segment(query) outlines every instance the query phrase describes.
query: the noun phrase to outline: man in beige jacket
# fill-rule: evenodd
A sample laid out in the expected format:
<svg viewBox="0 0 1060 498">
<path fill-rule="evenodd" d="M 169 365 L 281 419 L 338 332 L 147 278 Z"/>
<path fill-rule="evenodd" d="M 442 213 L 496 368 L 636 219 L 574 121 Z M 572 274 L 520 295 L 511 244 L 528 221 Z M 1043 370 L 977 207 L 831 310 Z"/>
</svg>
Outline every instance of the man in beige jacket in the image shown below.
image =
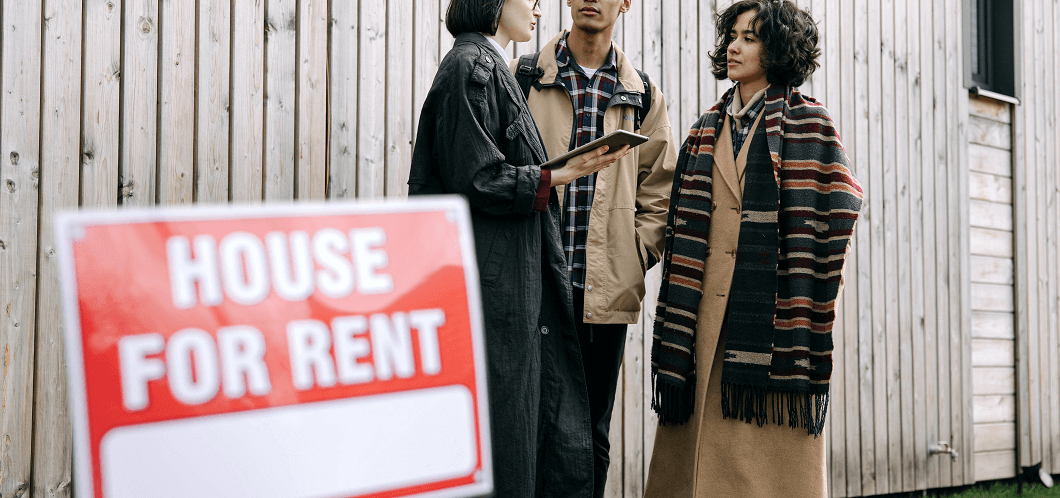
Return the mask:
<svg viewBox="0 0 1060 498">
<path fill-rule="evenodd" d="M 618 129 L 644 134 L 650 139 L 607 169 L 581 178 L 559 190 L 563 211 L 561 230 L 572 289 L 588 393 L 594 452 L 594 495 L 602 498 L 609 462 L 608 435 L 619 369 L 622 363 L 627 325 L 637 321 L 645 291 L 644 275 L 662 256 L 667 211 L 677 155 L 663 95 L 647 76 L 635 69 L 610 37 L 619 16 L 629 10 L 632 0 L 567 0 L 573 20 L 572 31 L 559 34 L 538 52 L 511 63 L 527 94 L 528 103 L 550 157 L 555 157 Z"/>
</svg>

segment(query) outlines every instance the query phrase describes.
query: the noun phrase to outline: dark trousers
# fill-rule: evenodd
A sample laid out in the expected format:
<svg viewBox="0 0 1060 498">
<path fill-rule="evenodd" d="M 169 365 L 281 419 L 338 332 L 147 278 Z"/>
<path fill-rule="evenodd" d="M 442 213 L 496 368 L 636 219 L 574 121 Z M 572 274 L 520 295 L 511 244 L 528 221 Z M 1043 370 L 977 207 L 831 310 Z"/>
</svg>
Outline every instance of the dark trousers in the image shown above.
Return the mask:
<svg viewBox="0 0 1060 498">
<path fill-rule="evenodd" d="M 609 431 L 616 393 L 619 370 L 623 360 L 627 324 L 588 324 L 583 322 L 584 289 L 573 288 L 573 301 L 575 312 L 579 314 L 576 326 L 580 341 L 583 364 L 586 379 L 592 429 L 594 461 L 594 498 L 603 498 L 609 463 Z"/>
</svg>

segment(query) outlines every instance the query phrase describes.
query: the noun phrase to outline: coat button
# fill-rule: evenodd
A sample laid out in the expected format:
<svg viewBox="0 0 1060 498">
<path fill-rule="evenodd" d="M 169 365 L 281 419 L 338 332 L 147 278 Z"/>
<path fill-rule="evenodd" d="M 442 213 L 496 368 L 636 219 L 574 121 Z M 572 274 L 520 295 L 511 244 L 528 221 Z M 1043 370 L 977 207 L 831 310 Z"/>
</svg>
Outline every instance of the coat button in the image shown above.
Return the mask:
<svg viewBox="0 0 1060 498">
<path fill-rule="evenodd" d="M 733 250 L 729 252 L 734 260 L 737 256 L 737 251 L 735 250 Z"/>
<path fill-rule="evenodd" d="M 623 95 L 623 96 L 620 97 L 622 101 L 627 101 L 627 97 Z"/>
<path fill-rule="evenodd" d="M 711 256 L 711 249 L 709 246 L 706 251 L 706 256 L 709 257 Z"/>
<path fill-rule="evenodd" d="M 491 60 L 488 56 L 486 57 L 485 58 L 485 62 L 490 63 L 491 61 Z"/>
<path fill-rule="evenodd" d="M 585 315 L 585 317 L 591 319 L 592 317 L 592 313 L 590 312 L 586 312 Z"/>
<path fill-rule="evenodd" d="M 542 335 L 548 335 L 549 333 L 549 328 L 546 326 L 541 326 L 540 330 Z"/>
<path fill-rule="evenodd" d="M 591 292 L 592 292 L 594 288 L 593 287 L 592 285 L 587 285 L 586 287 L 586 291 Z"/>
<path fill-rule="evenodd" d="M 711 210 L 713 211 L 717 209 L 717 203 L 715 200 L 712 204 Z"/>
</svg>

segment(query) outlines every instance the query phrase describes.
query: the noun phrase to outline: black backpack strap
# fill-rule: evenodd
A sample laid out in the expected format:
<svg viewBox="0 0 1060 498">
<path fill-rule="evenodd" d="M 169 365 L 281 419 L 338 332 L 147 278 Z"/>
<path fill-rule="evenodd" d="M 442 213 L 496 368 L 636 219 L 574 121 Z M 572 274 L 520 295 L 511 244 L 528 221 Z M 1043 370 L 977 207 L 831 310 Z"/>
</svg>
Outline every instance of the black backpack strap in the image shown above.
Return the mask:
<svg viewBox="0 0 1060 498">
<path fill-rule="evenodd" d="M 537 67 L 538 59 L 540 52 L 536 52 L 533 54 L 527 54 L 520 57 L 515 76 L 525 98 L 529 99 L 531 84 L 536 88 L 540 88 L 539 78 L 545 74 L 543 70 Z"/>
<path fill-rule="evenodd" d="M 649 113 L 652 103 L 652 94 L 649 77 L 646 73 L 638 69 L 637 71 L 641 78 L 644 86 L 644 90 L 642 93 L 642 106 L 636 110 L 635 115 L 634 128 L 637 130 L 641 129 L 644 117 Z"/>
</svg>

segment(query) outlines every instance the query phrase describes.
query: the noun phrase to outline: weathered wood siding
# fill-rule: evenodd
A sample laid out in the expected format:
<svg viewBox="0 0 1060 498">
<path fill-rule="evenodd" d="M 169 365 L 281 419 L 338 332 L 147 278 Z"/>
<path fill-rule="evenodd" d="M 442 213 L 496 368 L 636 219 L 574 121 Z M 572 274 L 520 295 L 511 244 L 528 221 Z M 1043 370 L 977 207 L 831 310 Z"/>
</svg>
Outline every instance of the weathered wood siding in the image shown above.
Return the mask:
<svg viewBox="0 0 1060 498">
<path fill-rule="evenodd" d="M 813 79 L 813 88 L 836 117 L 856 173 L 866 192 L 866 202 L 846 272 L 846 285 L 835 329 L 835 370 L 830 429 L 831 496 L 863 496 L 959 485 L 973 481 L 970 370 L 967 168 L 962 168 L 967 120 L 967 92 L 962 88 L 960 1 L 857 0 L 853 2 L 828 2 L 823 16 L 826 83 Z M 948 440 L 960 453 L 959 459 L 929 455 L 929 446 Z"/>
<path fill-rule="evenodd" d="M 0 495 L 70 496 L 71 454 L 52 218 L 59 210 L 152 205 L 336 200 L 403 196 L 419 112 L 439 62 L 453 42 L 442 21 L 449 0 L 382 0 L 374 2 L 331 2 L 323 0 L 21 0 L 0 2 L 0 332 L 4 353 Z M 1057 332 L 1058 248 L 1056 85 L 1060 80 L 1060 8 L 1045 0 L 1022 1 L 1024 55 L 1022 103 L 1011 112 L 1012 136 L 998 130 L 1005 119 L 984 117 L 962 86 L 961 0 L 797 0 L 817 18 L 822 38 L 822 67 L 801 89 L 828 106 L 868 196 L 851 252 L 836 325 L 833 393 L 827 437 L 831 496 L 863 496 L 958 485 L 989 477 L 978 460 L 1016 450 L 1025 464 L 1043 460 L 1060 473 L 1060 381 Z M 614 37 L 635 64 L 649 73 L 664 92 L 677 142 L 730 84 L 709 74 L 715 15 L 732 1 L 643 0 L 621 19 Z M 641 497 L 657 424 L 648 402 L 651 326 L 659 277 L 657 269 L 648 275 L 649 295 L 639 324 L 631 326 L 613 423 L 609 497 Z M 572 20 L 564 0 L 544 0 L 537 38 L 510 47 L 511 56 L 534 51 Z M 950 441 L 962 455 L 955 461 L 928 453 L 938 441 Z M 979 381 L 982 372 L 1008 368 L 1012 381 Z M 981 120 L 997 122 L 987 137 L 974 135 Z M 1007 221 L 1002 199 L 1007 179 L 1013 202 Z M 1014 367 L 1001 365 L 1008 348 L 1021 360 Z M 1004 148 L 1011 148 L 1012 170 L 990 169 L 1006 162 Z M 1005 431 L 1018 427 L 1018 437 L 1006 440 Z M 1014 285 L 1014 298 L 1004 298 L 1006 285 Z"/>
<path fill-rule="evenodd" d="M 979 97 L 971 99 L 969 123 L 970 233 L 972 312 L 971 316 L 974 443 L 976 480 L 1008 478 L 1015 475 L 1015 452 L 1016 446 L 1014 297 L 1011 126 L 1011 104 Z"/>
<path fill-rule="evenodd" d="M 1060 226 L 1060 207 L 1057 202 L 1059 157 L 1057 151 L 1060 134 L 1057 124 L 1058 96 L 1057 86 L 1060 82 L 1060 7 L 1054 2 L 1025 0 L 1016 3 L 1017 53 L 1018 88 L 1022 104 L 1015 107 L 1012 122 L 1013 179 L 1015 234 L 1014 241 L 1016 330 L 1015 343 L 1017 361 L 1015 375 L 1018 464 L 1025 466 L 1040 462 L 1053 473 L 1060 472 L 1060 340 L 1058 312 L 1060 289 L 1057 230 Z"/>
</svg>

